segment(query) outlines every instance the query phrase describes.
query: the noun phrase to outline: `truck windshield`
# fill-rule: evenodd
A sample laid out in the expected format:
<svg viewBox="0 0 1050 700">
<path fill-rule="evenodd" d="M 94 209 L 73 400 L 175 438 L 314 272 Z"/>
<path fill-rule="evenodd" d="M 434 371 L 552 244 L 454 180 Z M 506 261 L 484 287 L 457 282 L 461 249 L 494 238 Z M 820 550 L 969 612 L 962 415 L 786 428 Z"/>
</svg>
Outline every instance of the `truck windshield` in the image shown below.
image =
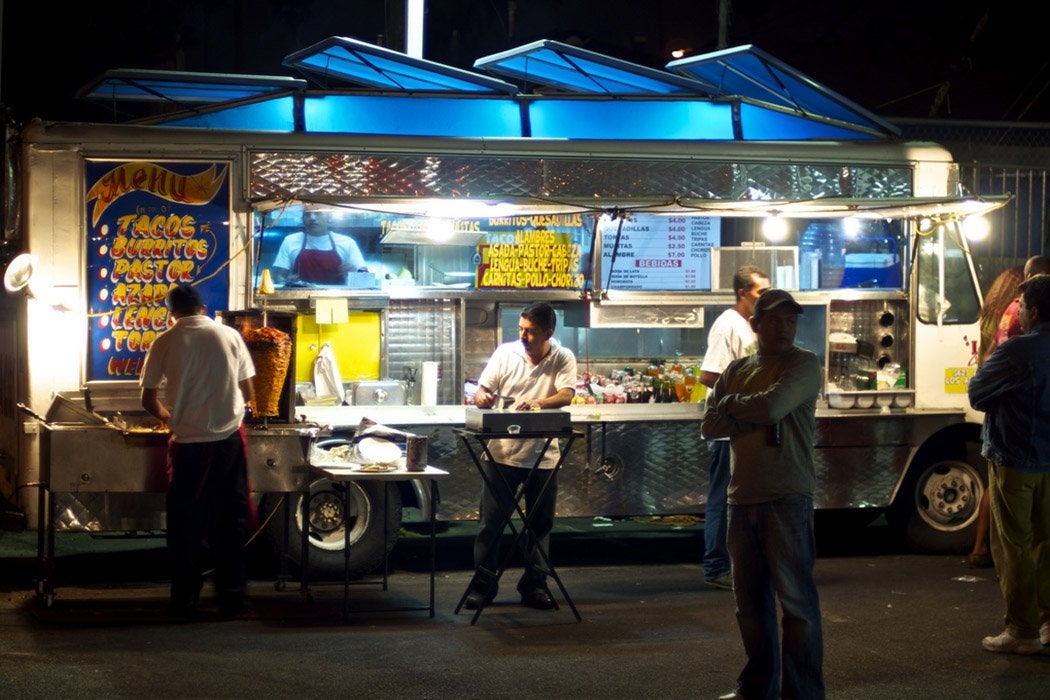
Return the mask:
<svg viewBox="0 0 1050 700">
<path fill-rule="evenodd" d="M 965 251 L 960 247 L 957 235 L 951 235 L 942 227 L 918 241 L 916 268 L 918 286 L 917 315 L 920 322 L 928 324 L 969 324 L 976 321 L 979 313 L 980 303 Z"/>
</svg>

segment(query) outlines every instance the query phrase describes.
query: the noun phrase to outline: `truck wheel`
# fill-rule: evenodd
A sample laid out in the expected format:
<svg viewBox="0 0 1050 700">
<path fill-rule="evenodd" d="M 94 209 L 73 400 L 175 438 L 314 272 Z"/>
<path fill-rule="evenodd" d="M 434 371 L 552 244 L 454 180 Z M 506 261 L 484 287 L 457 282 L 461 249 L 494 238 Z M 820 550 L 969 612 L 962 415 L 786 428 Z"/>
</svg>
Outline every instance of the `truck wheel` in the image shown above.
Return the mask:
<svg viewBox="0 0 1050 700">
<path fill-rule="evenodd" d="M 920 552 L 949 554 L 962 553 L 973 548 L 979 503 L 986 486 L 986 465 L 977 448 L 976 442 L 965 442 L 964 453 L 912 465 L 896 498 L 886 516 L 890 524 L 901 532 L 910 548 Z"/>
<path fill-rule="evenodd" d="M 308 510 L 309 571 L 311 580 L 340 580 L 344 573 L 344 528 L 350 523 L 350 560 L 349 571 L 351 578 L 358 578 L 377 569 L 392 549 L 399 535 L 401 524 L 401 499 L 396 483 L 381 481 L 343 482 L 349 490 L 349 518 L 345 518 L 341 486 L 323 478 L 311 483 Z M 299 566 L 302 560 L 302 496 L 292 496 L 293 511 L 286 555 Z M 284 517 L 274 517 L 266 529 L 272 549 L 279 555 L 284 541 Z"/>
</svg>

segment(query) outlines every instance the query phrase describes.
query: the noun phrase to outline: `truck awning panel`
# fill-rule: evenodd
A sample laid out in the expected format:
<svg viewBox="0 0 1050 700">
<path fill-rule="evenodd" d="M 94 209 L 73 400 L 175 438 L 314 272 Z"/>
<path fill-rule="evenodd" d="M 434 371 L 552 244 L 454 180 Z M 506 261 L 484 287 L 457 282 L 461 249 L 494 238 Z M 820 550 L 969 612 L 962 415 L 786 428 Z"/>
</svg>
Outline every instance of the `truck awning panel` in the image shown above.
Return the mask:
<svg viewBox="0 0 1050 700">
<path fill-rule="evenodd" d="M 459 98 L 433 96 L 422 99 L 417 97 L 396 95 L 325 95 L 307 98 L 303 106 L 306 131 L 316 133 L 348 133 L 385 135 L 474 137 L 485 138 L 522 136 L 520 107 L 514 100 L 507 98 L 487 98 L 481 97 Z"/>
<path fill-rule="evenodd" d="M 288 56 L 283 60 L 283 65 L 298 69 L 318 81 L 324 87 L 331 87 L 332 82 L 347 83 L 379 89 L 421 92 L 495 93 L 515 94 L 518 87 L 498 79 L 435 62 L 409 56 L 403 53 L 350 38 L 333 36 Z"/>
<path fill-rule="evenodd" d="M 295 132 L 295 100 L 291 95 L 269 99 L 264 99 L 219 109 L 204 109 L 191 113 L 164 119 L 164 126 L 216 129 L 285 132 Z"/>
<path fill-rule="evenodd" d="M 106 72 L 97 79 L 80 90 L 78 96 L 85 99 L 151 102 L 166 102 L 185 105 L 204 104 L 214 104 L 253 98 L 274 93 L 306 89 L 308 83 L 304 80 L 290 77 L 188 72 L 179 71 L 114 69 Z"/>
<path fill-rule="evenodd" d="M 162 123 L 174 126 L 262 131 L 302 131 L 308 133 L 330 133 L 409 136 L 443 136 L 473 138 L 540 138 L 597 140 L 800 141 L 821 139 L 871 140 L 879 136 L 868 131 L 765 106 L 728 100 L 636 99 L 605 100 L 593 98 L 545 97 L 523 100 L 507 97 L 454 96 L 443 97 L 384 94 L 307 94 L 301 99 L 302 121 L 296 122 L 296 101 L 289 96 L 215 107 L 163 118 Z"/>
<path fill-rule="evenodd" d="M 734 140 L 733 105 L 702 100 L 581 100 L 550 98 L 533 100 L 529 104 L 529 120 L 532 137 L 541 138 L 632 140 Z"/>
<path fill-rule="evenodd" d="M 853 125 L 884 134 L 899 134 L 898 128 L 752 45 L 744 45 L 698 56 L 681 59 L 667 63 L 666 69 L 704 81 L 714 87 L 716 95 L 744 97 L 792 110 L 806 116 L 814 116 Z"/>
<path fill-rule="evenodd" d="M 741 102 L 739 110 L 740 139 L 750 141 L 772 141 L 785 140 L 785 134 L 790 134 L 789 139 L 801 141 L 819 139 L 843 139 L 850 140 L 879 138 L 884 135 L 880 132 L 808 116 L 802 116 L 795 113 L 746 102 Z"/>
<path fill-rule="evenodd" d="M 710 95 L 714 90 L 704 82 L 636 64 L 552 40 L 541 40 L 520 47 L 476 60 L 473 67 L 519 80 L 526 84 L 540 85 L 576 93 L 620 95 L 637 94 L 677 94 Z"/>
</svg>

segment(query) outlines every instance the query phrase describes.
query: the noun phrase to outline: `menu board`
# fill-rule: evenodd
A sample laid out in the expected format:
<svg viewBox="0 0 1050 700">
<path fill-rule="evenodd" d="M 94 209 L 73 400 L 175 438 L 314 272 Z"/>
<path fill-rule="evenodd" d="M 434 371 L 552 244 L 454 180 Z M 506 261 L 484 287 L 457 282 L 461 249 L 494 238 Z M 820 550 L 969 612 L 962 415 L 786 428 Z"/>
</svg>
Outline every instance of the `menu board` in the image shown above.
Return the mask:
<svg viewBox="0 0 1050 700">
<path fill-rule="evenodd" d="M 226 309 L 229 292 L 228 274 L 222 272 L 229 259 L 230 233 L 230 162 L 89 161 L 85 164 L 89 337 L 87 379 L 92 380 L 136 380 L 152 341 L 169 326 L 164 299 L 168 289 L 177 284 L 196 284 L 210 313 Z"/>
<path fill-rule="evenodd" d="M 476 264 L 476 287 L 480 289 L 585 289 L 588 273 L 586 244 L 590 231 L 581 213 L 530 216 L 526 215 L 488 220 L 484 226 L 486 234 L 477 247 Z"/>
<path fill-rule="evenodd" d="M 684 216 L 668 216 L 652 214 L 630 214 L 626 219 L 602 220 L 599 225 L 602 242 L 602 282 L 605 289 L 640 291 L 671 291 L 704 290 L 711 288 L 710 250 L 720 245 L 721 221 L 716 217 Z"/>
</svg>

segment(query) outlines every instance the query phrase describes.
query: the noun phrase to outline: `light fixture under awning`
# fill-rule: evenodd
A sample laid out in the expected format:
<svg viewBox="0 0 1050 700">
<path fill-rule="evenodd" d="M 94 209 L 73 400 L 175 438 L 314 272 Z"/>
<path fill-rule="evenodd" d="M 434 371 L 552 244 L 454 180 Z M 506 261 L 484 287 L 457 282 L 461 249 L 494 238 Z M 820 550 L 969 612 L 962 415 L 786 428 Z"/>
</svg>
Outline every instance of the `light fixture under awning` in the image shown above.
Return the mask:
<svg viewBox="0 0 1050 700">
<path fill-rule="evenodd" d="M 787 201 L 764 200 L 758 201 L 742 201 L 710 200 L 695 198 L 678 198 L 679 213 L 683 210 L 720 216 L 734 216 L 739 217 L 777 215 L 787 218 L 836 218 L 847 217 L 893 219 L 922 218 L 961 218 L 989 213 L 1005 206 L 1012 198 L 1008 195 L 984 198 L 970 197 L 949 197 L 866 199 L 838 198 L 831 197 L 809 200 Z"/>
<path fill-rule="evenodd" d="M 787 218 L 832 218 L 853 217 L 877 219 L 936 218 L 960 218 L 989 213 L 1007 205 L 1012 198 L 1008 195 L 992 197 L 925 197 L 872 199 L 828 197 L 808 200 L 719 200 L 685 197 L 660 199 L 574 200 L 552 202 L 535 199 L 520 202 L 506 201 L 499 203 L 503 208 L 498 216 L 617 212 L 621 214 L 640 213 L 675 215 L 692 214 L 729 217 L 760 217 L 775 214 Z M 470 201 L 413 199 L 380 202 L 372 201 L 360 205 L 361 209 L 425 218 L 436 216 L 452 218 L 487 218 L 479 207 L 492 206 L 479 200 Z M 355 204 L 342 204 L 349 209 L 357 208 Z M 455 213 L 455 207 L 462 207 L 460 215 Z"/>
</svg>

